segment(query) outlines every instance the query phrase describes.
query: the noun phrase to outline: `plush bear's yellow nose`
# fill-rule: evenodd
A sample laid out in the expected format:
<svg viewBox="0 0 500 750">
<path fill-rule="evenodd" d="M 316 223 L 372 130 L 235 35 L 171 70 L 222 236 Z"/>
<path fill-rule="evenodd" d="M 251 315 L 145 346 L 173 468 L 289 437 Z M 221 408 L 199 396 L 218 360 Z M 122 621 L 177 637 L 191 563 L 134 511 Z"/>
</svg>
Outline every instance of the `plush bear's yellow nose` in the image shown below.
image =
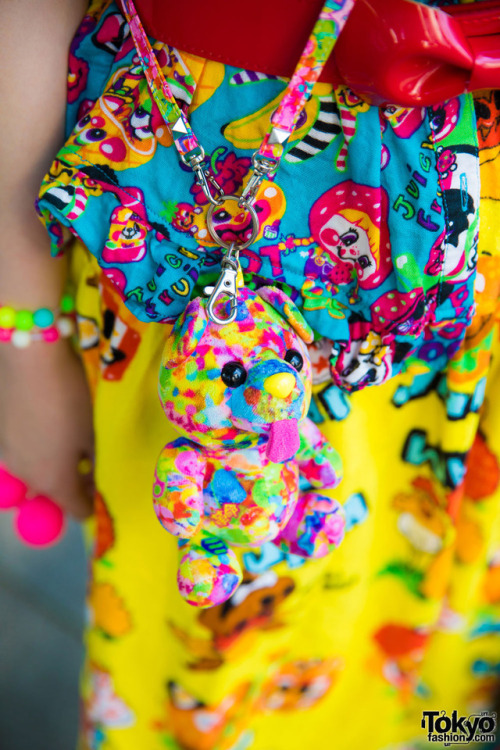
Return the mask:
<svg viewBox="0 0 500 750">
<path fill-rule="evenodd" d="M 277 373 L 265 379 L 263 384 L 266 391 L 273 396 L 281 398 L 286 398 L 292 391 L 295 386 L 295 377 L 290 373 Z"/>
</svg>

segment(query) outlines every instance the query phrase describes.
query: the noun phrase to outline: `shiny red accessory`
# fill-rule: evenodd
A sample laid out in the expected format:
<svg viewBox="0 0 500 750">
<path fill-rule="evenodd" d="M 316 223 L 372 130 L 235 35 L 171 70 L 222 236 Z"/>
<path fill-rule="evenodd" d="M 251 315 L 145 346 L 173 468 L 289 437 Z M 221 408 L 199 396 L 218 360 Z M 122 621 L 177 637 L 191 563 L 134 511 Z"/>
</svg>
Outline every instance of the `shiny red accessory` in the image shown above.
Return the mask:
<svg viewBox="0 0 500 750">
<path fill-rule="evenodd" d="M 458 6 L 449 6 L 444 9 L 427 6 L 407 0 L 357 0 L 334 50 L 334 57 L 339 77 L 360 95 L 365 95 L 375 104 L 394 103 L 402 106 L 431 105 L 469 91 L 485 88 L 500 88 L 500 3 L 496 0 Z"/>
<path fill-rule="evenodd" d="M 500 0 L 490 0 L 443 8 L 429 7 L 411 0 L 357 0 L 320 79 L 337 85 L 343 83 L 376 105 L 389 103 L 404 106 L 428 106 L 469 91 L 485 88 L 500 88 Z M 253 0 L 249 3 L 229 7 L 228 0 L 190 0 L 190 13 L 179 13 L 175 3 L 152 0 L 136 0 L 137 7 L 148 34 L 187 52 L 235 66 L 272 75 L 291 76 L 298 58 L 321 8 L 322 0 Z M 271 33 L 273 44 L 265 43 Z"/>
</svg>

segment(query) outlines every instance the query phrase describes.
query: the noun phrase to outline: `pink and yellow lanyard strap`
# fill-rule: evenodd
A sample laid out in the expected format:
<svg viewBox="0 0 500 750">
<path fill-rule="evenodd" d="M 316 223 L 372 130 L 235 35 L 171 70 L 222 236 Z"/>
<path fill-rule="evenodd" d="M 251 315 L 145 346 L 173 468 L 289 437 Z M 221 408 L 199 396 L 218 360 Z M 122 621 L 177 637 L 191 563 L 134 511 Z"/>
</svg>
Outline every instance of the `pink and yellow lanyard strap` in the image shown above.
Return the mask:
<svg viewBox="0 0 500 750">
<path fill-rule="evenodd" d="M 278 107 L 271 118 L 269 129 L 259 149 L 252 157 L 253 173 L 241 196 L 241 204 L 251 204 L 263 179 L 274 175 L 279 165 L 285 143 L 294 130 L 301 113 L 347 19 L 355 0 L 326 0 L 309 39 Z M 122 5 L 151 94 L 166 124 L 169 128 L 181 160 L 195 172 L 197 182 L 202 188 L 210 203 L 220 206 L 222 191 L 206 167 L 204 150 L 193 131 L 185 114 L 178 105 L 170 87 L 157 61 L 132 0 L 121 0 Z M 212 190 L 219 194 L 213 196 Z"/>
</svg>

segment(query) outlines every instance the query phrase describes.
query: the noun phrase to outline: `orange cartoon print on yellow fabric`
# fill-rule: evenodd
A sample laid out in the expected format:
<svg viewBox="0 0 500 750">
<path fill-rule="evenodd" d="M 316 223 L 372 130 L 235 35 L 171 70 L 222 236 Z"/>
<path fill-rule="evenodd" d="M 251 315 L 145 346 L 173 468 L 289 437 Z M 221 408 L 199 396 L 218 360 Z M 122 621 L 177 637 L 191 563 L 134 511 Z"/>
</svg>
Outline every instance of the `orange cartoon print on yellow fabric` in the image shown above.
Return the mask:
<svg viewBox="0 0 500 750">
<path fill-rule="evenodd" d="M 419 669 L 424 657 L 425 649 L 428 639 L 428 633 L 421 629 L 414 629 L 398 623 L 387 623 L 376 631 L 373 636 L 378 652 L 376 658 L 372 663 L 373 667 L 378 664 L 377 671 L 387 682 L 397 688 L 400 698 L 404 701 L 408 700 L 417 690 L 422 689 L 419 677 Z"/>
<path fill-rule="evenodd" d="M 389 562 L 380 573 L 384 575 L 395 575 L 415 594 L 422 597 L 435 597 L 442 596 L 452 561 L 453 543 L 455 536 L 454 526 L 449 513 L 449 507 L 452 503 L 452 492 L 443 502 L 438 495 L 431 480 L 424 477 L 418 477 L 411 482 L 413 490 L 408 493 L 401 492 L 394 497 L 392 507 L 398 512 L 397 527 L 401 535 L 407 540 L 409 548 L 409 556 Z"/>
<path fill-rule="evenodd" d="M 92 582 L 90 589 L 90 593 L 88 598 L 89 618 L 90 626 L 105 637 L 111 639 L 118 638 L 128 634 L 132 627 L 131 615 L 126 608 L 122 598 L 118 594 L 116 590 L 110 583 L 102 582 Z"/>
<path fill-rule="evenodd" d="M 337 675 L 342 667 L 341 659 L 331 658 L 329 659 L 309 659 L 292 661 L 281 666 L 268 680 L 263 687 L 259 704 L 260 708 L 265 711 L 291 711 L 299 709 L 307 709 L 318 703 L 330 690 L 333 686 Z"/>
<path fill-rule="evenodd" d="M 250 683 L 244 683 L 239 686 L 217 704 L 206 703 L 197 698 L 174 681 L 170 681 L 168 685 L 167 719 L 157 725 L 159 729 L 164 729 L 171 732 L 179 746 L 183 750 L 229 750 L 242 732 L 242 719 L 246 713 L 250 696 Z"/>
<path fill-rule="evenodd" d="M 217 669 L 224 663 L 244 654 L 260 635 L 261 631 L 279 628 L 283 624 L 279 615 L 279 607 L 294 590 L 295 584 L 292 578 L 288 576 L 278 577 L 274 571 L 270 570 L 260 575 L 254 575 L 246 571 L 238 590 L 226 603 L 201 611 L 198 616 L 199 623 L 210 631 L 211 636 L 210 640 L 189 634 L 171 622 L 171 630 L 182 642 L 190 655 L 189 669 L 201 671 Z"/>
</svg>

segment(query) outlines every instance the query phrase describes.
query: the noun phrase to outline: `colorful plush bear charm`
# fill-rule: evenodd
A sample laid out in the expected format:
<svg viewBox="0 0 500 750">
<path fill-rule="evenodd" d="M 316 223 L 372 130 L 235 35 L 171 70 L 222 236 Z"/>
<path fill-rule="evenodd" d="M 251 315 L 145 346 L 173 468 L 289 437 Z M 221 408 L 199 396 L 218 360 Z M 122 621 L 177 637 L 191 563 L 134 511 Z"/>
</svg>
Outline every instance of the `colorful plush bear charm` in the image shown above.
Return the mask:
<svg viewBox="0 0 500 750">
<path fill-rule="evenodd" d="M 320 492 L 339 484 L 341 467 L 339 456 L 306 415 L 311 397 L 311 365 L 306 344 L 312 341 L 313 333 L 293 302 L 277 288 L 265 287 L 256 292 L 240 288 L 235 322 L 220 326 L 208 320 L 206 299 L 194 298 L 176 322 L 165 347 L 159 379 L 159 396 L 167 417 L 184 436 L 165 446 L 157 462 L 153 492 L 156 514 L 166 530 L 179 538 L 180 558 L 178 582 L 180 592 L 190 604 L 203 607 L 214 606 L 227 600 L 239 585 L 243 573 L 232 546 L 259 545 L 272 541 L 286 552 L 318 559 L 340 544 L 344 533 L 344 517 L 340 504 Z"/>
</svg>

